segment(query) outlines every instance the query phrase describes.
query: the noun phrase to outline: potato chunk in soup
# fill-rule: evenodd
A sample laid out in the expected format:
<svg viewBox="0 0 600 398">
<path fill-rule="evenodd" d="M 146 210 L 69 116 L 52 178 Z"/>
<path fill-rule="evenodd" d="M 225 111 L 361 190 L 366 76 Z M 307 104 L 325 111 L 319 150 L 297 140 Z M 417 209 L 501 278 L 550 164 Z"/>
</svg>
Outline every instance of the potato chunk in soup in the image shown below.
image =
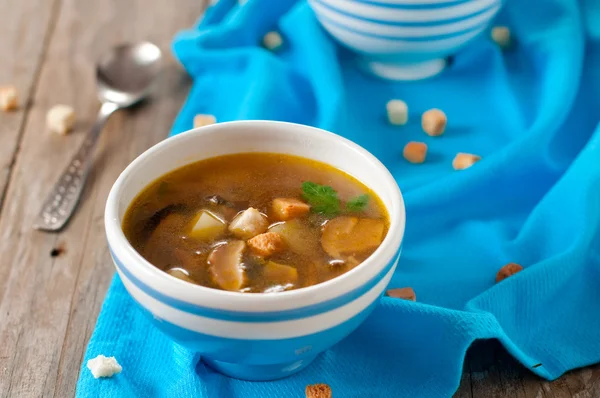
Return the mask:
<svg viewBox="0 0 600 398">
<path fill-rule="evenodd" d="M 247 153 L 216 157 L 193 163 L 164 175 L 144 189 L 132 202 L 123 219 L 123 230 L 131 245 L 153 265 L 181 280 L 210 288 L 249 293 L 274 293 L 311 286 L 336 277 L 359 265 L 373 253 L 385 238 L 389 225 L 389 217 L 380 199 L 370 189 L 354 178 L 326 164 L 290 155 L 262 153 Z"/>
</svg>

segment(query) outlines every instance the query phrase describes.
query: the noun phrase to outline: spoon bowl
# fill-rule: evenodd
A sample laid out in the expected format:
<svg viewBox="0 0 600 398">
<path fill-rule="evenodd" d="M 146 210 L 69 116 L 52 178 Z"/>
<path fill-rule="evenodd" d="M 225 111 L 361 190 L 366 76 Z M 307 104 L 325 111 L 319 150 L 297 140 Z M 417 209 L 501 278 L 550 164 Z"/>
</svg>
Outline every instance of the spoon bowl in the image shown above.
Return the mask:
<svg viewBox="0 0 600 398">
<path fill-rule="evenodd" d="M 126 44 L 118 46 L 100 60 L 96 69 L 96 76 L 98 88 L 98 96 L 101 102 L 112 102 L 122 107 L 128 107 L 139 101 L 145 96 L 160 70 L 161 52 L 157 46 L 148 42 L 144 42 L 136 44 Z"/>
<path fill-rule="evenodd" d="M 96 74 L 98 97 L 102 104 L 95 122 L 78 151 L 70 162 L 46 199 L 34 224 L 35 229 L 51 232 L 59 231 L 64 227 L 74 212 L 86 182 L 88 174 L 91 168 L 93 155 L 97 140 L 103 127 L 107 120 L 116 110 L 133 105 L 143 99 L 148 93 L 160 70 L 161 52 L 157 46 L 148 42 L 136 43 L 117 46 L 99 61 L 96 68 Z"/>
</svg>

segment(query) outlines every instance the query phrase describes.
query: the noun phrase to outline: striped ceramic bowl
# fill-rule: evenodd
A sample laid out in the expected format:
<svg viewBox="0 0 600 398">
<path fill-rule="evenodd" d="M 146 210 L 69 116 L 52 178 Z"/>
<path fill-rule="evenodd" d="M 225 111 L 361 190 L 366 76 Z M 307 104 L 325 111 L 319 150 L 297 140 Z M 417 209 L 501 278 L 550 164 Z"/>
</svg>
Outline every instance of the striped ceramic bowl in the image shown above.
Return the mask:
<svg viewBox="0 0 600 398">
<path fill-rule="evenodd" d="M 430 77 L 442 71 L 446 64 L 446 58 L 455 53 L 485 30 L 501 6 L 502 0 L 308 0 L 322 26 L 343 45 L 361 55 L 361 64 L 372 73 L 383 78 L 398 80 L 415 80 Z"/>
<path fill-rule="evenodd" d="M 404 204 L 397 184 L 386 168 L 370 153 L 342 137 L 312 127 L 271 121 L 241 121 L 213 125 L 189 131 L 163 141 L 142 154 L 128 166 L 115 183 L 108 197 L 105 214 L 105 225 L 109 247 L 118 273 L 130 295 L 150 317 L 154 324 L 176 342 L 201 356 L 206 364 L 227 375 L 248 380 L 268 380 L 287 376 L 305 367 L 320 353 L 347 336 L 366 318 L 390 281 L 399 257 L 405 222 Z M 147 185 L 165 173 L 192 162 L 220 155 L 251 151 L 293 154 L 328 163 L 363 181 L 380 196 L 388 210 L 391 221 L 389 231 L 382 244 L 370 258 L 349 272 L 327 282 L 306 288 L 274 294 L 248 294 L 218 290 L 195 285 L 177 279 L 151 265 L 129 244 L 121 228 L 123 214 L 137 194 Z"/>
</svg>

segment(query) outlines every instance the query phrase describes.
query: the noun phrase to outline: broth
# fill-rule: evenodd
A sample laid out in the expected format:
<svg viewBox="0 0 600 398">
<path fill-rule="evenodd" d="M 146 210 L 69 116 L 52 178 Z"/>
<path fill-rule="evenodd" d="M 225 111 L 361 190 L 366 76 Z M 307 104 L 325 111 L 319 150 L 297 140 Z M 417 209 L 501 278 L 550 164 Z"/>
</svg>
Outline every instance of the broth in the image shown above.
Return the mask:
<svg viewBox="0 0 600 398">
<path fill-rule="evenodd" d="M 123 222 L 123 230 L 131 245 L 150 263 L 171 275 L 192 283 L 218 289 L 255 293 L 283 291 L 315 285 L 345 273 L 359 264 L 372 254 L 384 239 L 389 226 L 389 217 L 383 204 L 373 191 L 351 176 L 324 163 L 289 155 L 265 153 L 242 153 L 211 158 L 187 165 L 164 175 L 147 186 L 133 201 L 126 212 Z"/>
</svg>

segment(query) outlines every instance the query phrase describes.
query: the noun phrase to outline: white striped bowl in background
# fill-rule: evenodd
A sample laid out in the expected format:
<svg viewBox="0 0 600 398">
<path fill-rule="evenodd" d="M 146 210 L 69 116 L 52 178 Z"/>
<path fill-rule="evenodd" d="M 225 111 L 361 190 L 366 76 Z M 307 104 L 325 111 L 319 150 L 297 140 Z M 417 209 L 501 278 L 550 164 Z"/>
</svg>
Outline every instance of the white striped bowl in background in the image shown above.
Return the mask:
<svg viewBox="0 0 600 398">
<path fill-rule="evenodd" d="M 134 160 L 118 178 L 110 192 L 105 211 L 105 225 L 108 243 L 117 271 L 129 294 L 149 316 L 153 323 L 177 343 L 200 355 L 205 363 L 224 374 L 247 380 L 266 380 L 284 377 L 303 369 L 319 354 L 351 333 L 369 314 L 384 291 L 394 272 L 399 257 L 405 222 L 404 204 L 397 184 L 387 169 L 370 153 L 348 140 L 328 132 L 307 126 L 271 121 L 239 121 L 202 127 L 170 138 L 154 146 Z M 292 291 L 270 294 L 253 294 L 223 291 L 187 283 L 171 276 L 148 263 L 127 241 L 121 227 L 124 213 L 136 195 L 150 183 L 166 173 L 192 162 L 216 156 L 241 152 L 270 152 L 291 154 L 325 162 L 352 175 L 365 183 L 380 196 L 390 215 L 390 229 L 382 244 L 371 257 L 351 271 L 324 283 Z"/>
<path fill-rule="evenodd" d="M 375 75 L 392 80 L 415 80 L 430 77 L 442 71 L 446 64 L 446 58 L 455 53 L 485 30 L 502 5 L 502 0 L 308 0 L 322 26 L 338 41 L 346 47 L 360 54 L 362 65 Z"/>
</svg>

